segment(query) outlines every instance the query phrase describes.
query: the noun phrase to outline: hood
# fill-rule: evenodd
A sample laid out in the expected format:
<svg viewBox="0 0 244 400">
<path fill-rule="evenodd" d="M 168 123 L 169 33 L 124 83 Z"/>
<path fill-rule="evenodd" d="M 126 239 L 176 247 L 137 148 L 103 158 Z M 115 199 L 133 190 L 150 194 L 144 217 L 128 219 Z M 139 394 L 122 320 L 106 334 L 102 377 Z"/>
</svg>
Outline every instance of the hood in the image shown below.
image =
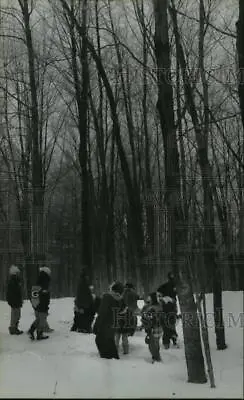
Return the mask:
<svg viewBox="0 0 244 400">
<path fill-rule="evenodd" d="M 9 274 L 12 275 L 18 275 L 20 273 L 20 269 L 17 267 L 18 266 L 12 265 L 9 270 Z"/>
</svg>

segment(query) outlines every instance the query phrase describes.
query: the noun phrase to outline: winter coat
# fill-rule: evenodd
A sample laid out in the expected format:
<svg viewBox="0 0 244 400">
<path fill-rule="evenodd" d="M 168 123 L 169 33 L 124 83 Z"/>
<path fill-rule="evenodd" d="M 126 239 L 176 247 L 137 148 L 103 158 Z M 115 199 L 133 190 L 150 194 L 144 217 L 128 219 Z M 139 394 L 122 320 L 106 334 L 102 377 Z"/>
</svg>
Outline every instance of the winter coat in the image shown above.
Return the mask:
<svg viewBox="0 0 244 400">
<path fill-rule="evenodd" d="M 137 325 L 137 318 L 134 314 L 138 307 L 137 305 L 137 301 L 139 297 L 135 291 L 135 290 L 130 288 L 126 288 L 123 293 L 122 300 L 123 301 L 122 306 L 121 312 L 119 313 L 118 326 L 115 331 L 122 334 L 127 334 L 132 336 L 135 332 Z"/>
<path fill-rule="evenodd" d="M 138 306 L 137 305 L 137 301 L 139 300 L 139 296 L 138 295 L 134 289 L 126 288 L 124 291 L 123 295 L 123 299 L 125 303 L 129 310 L 133 312 L 133 313 L 137 310 Z"/>
<path fill-rule="evenodd" d="M 159 287 L 157 291 L 161 293 L 162 294 L 164 298 L 163 305 L 163 309 L 165 313 L 172 313 L 172 312 L 177 314 L 177 299 L 176 297 L 177 295 L 175 282 L 171 280 L 168 280 L 168 281 Z"/>
<path fill-rule="evenodd" d="M 113 336 L 116 330 L 116 327 L 118 323 L 118 314 L 120 310 L 121 312 L 122 306 L 122 296 L 112 291 L 104 294 L 102 298 L 100 306 L 98 310 L 98 314 L 95 322 L 93 331 L 96 335 L 99 334 L 106 335 L 109 337 Z"/>
<path fill-rule="evenodd" d="M 98 313 L 99 308 L 101 303 L 101 298 L 99 296 L 95 296 L 95 298 L 93 298 L 93 302 L 91 308 L 92 313 L 95 315 L 97 313 Z"/>
<path fill-rule="evenodd" d="M 88 278 L 85 276 L 87 275 L 82 274 L 79 281 L 78 285 L 77 292 L 75 300 L 75 305 L 77 309 L 88 309 L 92 306 L 93 302 L 93 299 L 91 291 L 89 287 L 89 285 Z"/>
<path fill-rule="evenodd" d="M 37 280 L 37 284 L 36 285 L 32 287 L 31 298 L 31 302 L 33 307 L 37 312 L 48 313 L 50 301 L 50 291 L 49 286 L 50 282 L 50 278 L 46 273 L 42 272 L 40 272 Z"/>
<path fill-rule="evenodd" d="M 159 304 L 155 305 L 149 305 L 144 307 L 144 310 L 142 310 L 142 317 L 141 315 L 142 323 L 143 325 L 147 334 L 148 335 L 153 334 L 154 337 L 157 338 L 161 336 L 163 331 L 164 321 L 163 313 L 162 308 Z"/>
<path fill-rule="evenodd" d="M 172 281 L 167 281 L 167 282 L 163 284 L 159 287 L 157 291 L 161 293 L 162 293 L 163 296 L 167 296 L 170 297 L 176 301 L 177 292 L 176 291 L 176 286 L 174 282 Z"/>
<path fill-rule="evenodd" d="M 6 299 L 10 307 L 15 308 L 21 308 L 23 304 L 22 293 L 21 283 L 20 278 L 16 275 L 11 275 L 8 282 L 7 289 Z"/>
</svg>

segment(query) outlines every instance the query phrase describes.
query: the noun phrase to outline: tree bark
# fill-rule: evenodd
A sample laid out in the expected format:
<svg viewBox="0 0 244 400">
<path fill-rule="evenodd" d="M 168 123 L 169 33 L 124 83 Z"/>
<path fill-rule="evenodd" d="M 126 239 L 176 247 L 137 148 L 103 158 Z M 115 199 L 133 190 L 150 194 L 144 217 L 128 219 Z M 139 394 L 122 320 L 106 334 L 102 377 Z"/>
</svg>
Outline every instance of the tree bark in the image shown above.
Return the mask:
<svg viewBox="0 0 244 400">
<path fill-rule="evenodd" d="M 208 120 L 206 115 L 205 130 L 203 133 L 200 125 L 196 107 L 194 102 L 193 91 L 190 82 L 190 77 L 188 76 L 186 62 L 179 32 L 176 11 L 172 0 L 172 7 L 170 7 L 170 13 L 172 18 L 174 34 L 176 43 L 176 53 L 181 66 L 186 101 L 195 131 L 200 169 L 201 173 L 203 191 L 204 213 L 204 258 L 205 266 L 212 278 L 213 301 L 217 350 L 222 350 L 226 348 L 222 304 L 222 279 L 217 258 L 216 241 L 214 219 L 214 210 L 212 184 L 212 177 L 211 168 L 208 157 L 208 137 L 207 139 Z M 203 89 L 206 97 L 206 83 L 204 77 L 202 76 Z M 205 96 L 204 112 L 208 113 L 207 99 Z M 200 67 L 202 74 L 204 74 L 203 66 L 201 63 Z M 200 58 L 204 56 L 201 53 Z"/>
<path fill-rule="evenodd" d="M 31 97 L 31 123 L 32 145 L 32 214 L 31 218 L 32 244 L 30 265 L 27 265 L 27 273 L 28 277 L 27 282 L 27 289 L 30 294 L 30 282 L 33 280 L 39 264 L 45 262 L 47 239 L 44 230 L 44 195 L 45 189 L 43 179 L 43 165 L 41 143 L 41 137 L 38 104 L 38 99 L 35 66 L 35 59 L 32 35 L 30 24 L 30 12 L 28 2 L 28 0 L 19 0 L 19 3 L 23 17 L 24 27 L 26 42 L 28 61 L 28 69 Z"/>
<path fill-rule="evenodd" d="M 239 81 L 238 88 L 240 107 L 242 120 L 243 130 L 244 128 L 244 2 L 241 0 L 239 0 L 239 18 L 237 22 L 237 42 L 236 42 L 238 58 L 239 72 Z M 239 241 L 240 249 L 240 256 L 238 261 L 239 273 L 240 290 L 244 290 L 244 271 L 243 267 L 244 259 L 244 205 L 243 196 L 241 196 L 240 217 L 240 243 Z M 243 191 L 244 179 L 244 172 L 242 169 L 242 174 L 241 191 Z"/>
<path fill-rule="evenodd" d="M 177 278 L 177 286 L 182 315 L 183 315 L 183 328 L 186 360 L 188 375 L 188 382 L 195 383 L 205 383 L 207 379 L 205 372 L 201 343 L 200 331 L 196 305 L 193 295 L 187 264 L 188 260 L 185 254 L 187 236 L 184 228 L 185 224 L 180 194 L 180 178 L 179 155 L 176 138 L 176 132 L 174 119 L 173 92 L 170 76 L 171 67 L 167 8 L 168 10 L 168 2 L 160 0 L 153 0 L 155 23 L 155 53 L 157 62 L 158 88 L 158 98 L 157 107 L 159 115 L 163 138 L 164 146 L 165 168 L 165 198 L 167 210 L 169 214 L 171 225 L 171 255 L 173 268 Z"/>
</svg>

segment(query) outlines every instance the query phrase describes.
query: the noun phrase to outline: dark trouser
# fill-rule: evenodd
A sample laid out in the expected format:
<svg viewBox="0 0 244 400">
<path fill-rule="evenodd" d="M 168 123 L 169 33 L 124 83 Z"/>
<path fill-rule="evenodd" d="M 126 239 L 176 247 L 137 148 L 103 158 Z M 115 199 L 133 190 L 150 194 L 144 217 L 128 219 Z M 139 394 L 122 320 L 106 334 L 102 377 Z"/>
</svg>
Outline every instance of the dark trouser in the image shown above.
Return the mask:
<svg viewBox="0 0 244 400">
<path fill-rule="evenodd" d="M 11 308 L 11 315 L 10 326 L 10 330 L 14 330 L 18 329 L 19 322 L 21 315 L 21 308 Z"/>
<path fill-rule="evenodd" d="M 163 344 L 167 346 L 170 344 L 170 340 L 173 340 L 173 342 L 176 342 L 178 335 L 176 331 L 176 322 L 177 318 L 176 313 L 170 312 L 172 313 L 165 314 L 164 322 L 163 327 Z"/>
<path fill-rule="evenodd" d="M 117 349 L 115 343 L 114 336 L 110 335 L 108 335 L 105 333 L 98 333 L 96 336 L 95 341 L 101 358 L 112 359 L 112 358 L 119 359 L 119 357 Z"/>
<path fill-rule="evenodd" d="M 30 328 L 30 331 L 34 333 L 35 329 L 36 330 L 38 335 L 42 335 L 46 327 L 47 321 L 47 316 L 48 314 L 43 312 L 35 311 L 35 314 L 36 318 L 34 322 L 32 324 Z"/>
<path fill-rule="evenodd" d="M 158 361 L 160 360 L 160 342 L 159 344 L 160 337 L 156 337 L 152 334 L 154 333 L 150 333 L 149 340 L 149 345 L 148 343 L 149 350 L 152 356 L 152 359 Z"/>
</svg>

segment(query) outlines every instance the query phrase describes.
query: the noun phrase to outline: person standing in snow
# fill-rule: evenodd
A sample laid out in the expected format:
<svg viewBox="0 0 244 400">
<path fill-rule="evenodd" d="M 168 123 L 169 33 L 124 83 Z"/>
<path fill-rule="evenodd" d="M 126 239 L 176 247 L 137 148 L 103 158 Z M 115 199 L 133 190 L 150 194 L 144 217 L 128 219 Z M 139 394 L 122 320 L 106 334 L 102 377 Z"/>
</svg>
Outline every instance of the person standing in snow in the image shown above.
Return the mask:
<svg viewBox="0 0 244 400">
<path fill-rule="evenodd" d="M 168 281 L 159 287 L 157 290 L 158 299 L 162 307 L 164 318 L 164 323 L 163 332 L 164 330 L 163 339 L 163 344 L 166 350 L 170 347 L 170 341 L 171 339 L 175 347 L 177 344 L 177 339 L 178 335 L 176 331 L 177 311 L 177 297 L 175 279 L 173 273 L 169 271 L 168 276 Z"/>
<path fill-rule="evenodd" d="M 88 323 L 89 333 L 93 332 L 92 331 L 92 327 L 95 315 L 97 314 L 99 307 L 101 303 L 101 299 L 100 297 L 96 295 L 95 290 L 93 285 L 90 285 L 89 287 L 91 292 L 93 301 L 88 310 L 87 309 L 88 319 Z"/>
<path fill-rule="evenodd" d="M 131 283 L 126 283 L 122 298 L 123 302 L 124 310 L 120 314 L 118 321 L 119 326 L 116 330 L 115 337 L 115 341 L 117 349 L 119 349 L 120 338 L 122 338 L 122 343 L 123 353 L 128 355 L 129 351 L 129 343 L 128 336 L 133 336 L 135 332 L 137 325 L 137 318 L 135 314 L 136 310 L 138 309 L 137 302 L 139 298 L 138 294 L 136 293 L 134 285 Z"/>
<path fill-rule="evenodd" d="M 29 336 L 33 341 L 35 338 L 34 333 L 36 330 L 37 334 L 36 339 L 41 340 L 49 338 L 49 336 L 43 335 L 47 322 L 47 319 L 50 301 L 50 290 L 51 270 L 47 267 L 43 267 L 39 269 L 39 274 L 37 280 L 36 285 L 32 287 L 31 296 L 31 302 L 33 307 L 35 311 L 35 316 L 36 316 L 35 320 L 28 331 Z"/>
<path fill-rule="evenodd" d="M 74 319 L 73 324 L 70 331 L 76 331 L 84 333 L 91 333 L 91 309 L 93 306 L 93 298 L 92 293 L 90 288 L 88 276 L 84 269 L 81 273 L 78 285 L 77 292 L 74 303 Z"/>
<path fill-rule="evenodd" d="M 22 293 L 20 274 L 20 270 L 16 265 L 12 265 L 9 270 L 9 278 L 7 286 L 7 292 L 6 299 L 8 304 L 11 308 L 11 317 L 9 329 L 9 333 L 12 335 L 19 335 L 24 332 L 18 329 L 21 313 L 21 309 L 23 304 Z"/>
<path fill-rule="evenodd" d="M 155 291 L 148 296 L 148 300 L 146 305 L 144 306 L 141 314 L 142 324 L 145 330 L 146 334 L 145 342 L 148 346 L 150 352 L 152 356 L 152 362 L 154 363 L 155 361 L 159 362 L 161 361 L 160 350 L 160 338 L 162 337 L 163 329 L 163 322 L 162 309 L 159 303 L 158 304 L 157 295 Z"/>
<path fill-rule="evenodd" d="M 95 322 L 93 331 L 96 336 L 95 341 L 101 358 L 112 359 L 119 359 L 119 354 L 115 342 L 115 330 L 118 324 L 118 314 L 122 307 L 123 302 L 122 296 L 124 289 L 123 283 L 116 282 L 111 285 L 109 292 L 104 294 L 102 298 L 97 317 Z"/>
</svg>

